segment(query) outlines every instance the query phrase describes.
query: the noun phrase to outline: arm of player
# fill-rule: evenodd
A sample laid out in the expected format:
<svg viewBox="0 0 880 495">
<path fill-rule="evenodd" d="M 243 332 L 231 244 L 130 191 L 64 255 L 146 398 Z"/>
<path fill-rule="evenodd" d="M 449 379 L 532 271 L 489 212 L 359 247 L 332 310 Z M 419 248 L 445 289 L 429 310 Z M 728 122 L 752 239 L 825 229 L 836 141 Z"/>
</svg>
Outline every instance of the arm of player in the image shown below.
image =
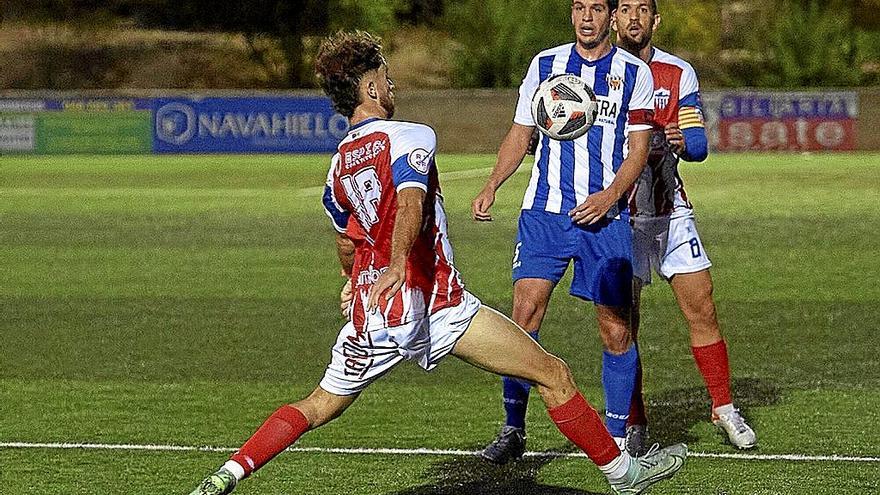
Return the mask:
<svg viewBox="0 0 880 495">
<path fill-rule="evenodd" d="M 633 131 L 628 134 L 629 152 L 627 157 L 622 163 L 612 183 L 604 190 L 589 196 L 586 201 L 569 212 L 569 216 L 578 224 L 593 224 L 604 218 L 607 213 L 623 195 L 627 193 L 641 174 L 647 162 L 651 134 L 650 130 Z"/>
<path fill-rule="evenodd" d="M 342 276 L 350 278 L 351 276 L 353 266 L 355 249 L 354 242 L 344 233 L 337 233 L 336 242 L 337 254 L 341 267 Z"/>
<path fill-rule="evenodd" d="M 354 260 L 355 246 L 353 240 L 347 236 L 347 225 L 350 218 L 350 213 L 340 205 L 335 196 L 333 188 L 333 174 L 339 158 L 336 154 L 331 160 L 331 166 L 328 172 L 322 197 L 322 203 L 326 213 L 337 233 L 335 241 L 337 253 L 341 268 L 341 275 L 347 279 L 340 293 L 340 308 L 343 315 L 348 317 L 348 309 L 353 296 L 351 285 L 351 276 Z"/>
<path fill-rule="evenodd" d="M 406 275 L 406 264 L 413 245 L 420 232 L 423 221 L 423 205 L 426 195 L 425 191 L 417 187 L 409 187 L 398 191 L 397 196 L 397 212 L 392 237 L 392 246 L 390 263 L 386 271 L 382 274 L 371 288 L 368 298 L 367 310 L 371 311 L 378 307 L 380 298 L 384 295 L 386 300 L 390 300 L 399 290 L 405 281 Z"/>
<path fill-rule="evenodd" d="M 495 200 L 495 192 L 519 167 L 528 151 L 535 128 L 535 124 L 531 111 L 531 100 L 540 82 L 540 65 L 539 58 L 535 56 L 532 60 L 519 88 L 519 95 L 512 125 L 500 147 L 495 167 L 482 190 L 472 202 L 472 215 L 475 220 L 482 221 L 492 221 L 489 211 Z"/>
<path fill-rule="evenodd" d="M 482 190 L 472 202 L 472 214 L 475 221 L 492 221 L 489 210 L 495 200 L 495 192 L 518 168 L 526 155 L 535 127 L 514 123 L 501 144 L 496 163 Z"/>
<path fill-rule="evenodd" d="M 353 295 L 351 276 L 354 259 L 355 246 L 353 241 L 343 233 L 338 233 L 336 240 L 337 255 L 340 262 L 342 275 L 347 279 L 340 292 L 340 311 L 346 318 L 350 317 L 350 308 Z"/>
<path fill-rule="evenodd" d="M 667 127 L 666 132 L 669 143 L 682 160 L 690 162 L 700 162 L 706 159 L 708 155 L 708 139 L 706 133 L 698 78 L 696 73 L 690 65 L 686 64 L 680 79 L 679 95 L 682 95 L 678 103 L 679 108 L 678 121 L 673 128 Z"/>
<path fill-rule="evenodd" d="M 708 156 L 708 139 L 705 128 L 702 112 L 698 107 L 688 106 L 680 108 L 679 115 L 679 121 L 676 127 L 676 131 L 680 135 L 681 143 L 681 151 L 678 155 L 684 160 L 690 162 L 703 162 Z M 667 127 L 667 139 L 669 139 L 669 130 Z"/>
<path fill-rule="evenodd" d="M 353 299 L 353 290 L 351 278 L 347 278 L 340 292 L 340 311 L 343 316 L 350 320 L 351 318 L 351 303 Z"/>
</svg>

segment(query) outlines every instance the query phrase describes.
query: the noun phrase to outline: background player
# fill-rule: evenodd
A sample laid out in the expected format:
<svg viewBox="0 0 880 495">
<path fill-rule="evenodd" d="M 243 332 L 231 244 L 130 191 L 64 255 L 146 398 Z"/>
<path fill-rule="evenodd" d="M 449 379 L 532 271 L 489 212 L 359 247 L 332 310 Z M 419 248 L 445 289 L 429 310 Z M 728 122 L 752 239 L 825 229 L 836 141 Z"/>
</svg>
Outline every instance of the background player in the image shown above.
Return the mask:
<svg viewBox="0 0 880 495">
<path fill-rule="evenodd" d="M 426 125 L 388 120 L 394 112 L 393 88 L 378 41 L 367 33 L 340 33 L 321 44 L 316 65 L 322 85 L 339 112 L 350 118 L 351 127 L 332 160 L 324 202 L 336 229 L 354 242 L 353 258 L 347 241 L 338 243 L 343 269 L 351 278 L 353 295 L 349 321 L 340 332 L 330 363 L 318 387 L 306 399 L 278 408 L 222 468 L 203 481 L 192 494 L 223 494 L 231 492 L 239 481 L 254 472 L 309 431 L 341 415 L 367 386 L 404 360 L 413 360 L 429 371 L 450 353 L 477 367 L 535 382 L 554 422 L 565 436 L 581 448 L 603 470 L 616 493 L 634 494 L 675 473 L 684 463 L 687 448 L 679 444 L 637 460 L 620 451 L 596 412 L 579 393 L 564 362 L 548 354 L 511 321 L 490 308 L 481 306 L 479 299 L 465 291 L 453 262 L 434 157 L 437 142 L 433 130 Z"/>
<path fill-rule="evenodd" d="M 500 148 L 496 165 L 483 189 L 471 204 L 475 220 L 492 220 L 488 210 L 494 202 L 496 190 L 514 173 L 524 158 L 535 127 L 529 105 L 538 85 L 552 75 L 570 73 L 583 77 L 599 98 L 599 112 L 596 122 L 586 135 L 573 141 L 555 141 L 541 135 L 529 186 L 523 202 L 513 262 L 513 319 L 536 339 L 552 292 L 572 261 L 575 267 L 570 294 L 595 303 L 600 333 L 604 346 L 602 375 L 606 404 L 606 425 L 622 446 L 637 367 L 637 351 L 631 340 L 630 328 L 632 239 L 625 196 L 643 169 L 647 158 L 653 110 L 653 84 L 649 68 L 642 60 L 612 46 L 610 39 L 611 6 L 607 0 L 576 0 L 572 3 L 571 18 L 577 42 L 545 50 L 534 57 L 521 86 L 514 122 Z M 529 385 L 507 377 L 502 380 L 506 422 L 497 438 L 483 451 L 483 457 L 497 464 L 521 457 L 525 449 L 525 419 Z"/>
<path fill-rule="evenodd" d="M 631 199 L 634 251 L 634 288 L 633 325 L 634 337 L 638 330 L 641 287 L 650 283 L 652 269 L 669 282 L 690 329 L 692 352 L 712 398 L 712 422 L 724 430 L 733 446 L 744 449 L 756 446 L 756 435 L 732 404 L 727 349 L 721 334 L 712 297 L 713 287 L 709 269 L 711 265 L 696 229 L 694 212 L 685 192 L 677 167 L 680 158 L 686 161 L 702 161 L 707 157 L 708 147 L 696 74 L 690 64 L 653 46 L 651 37 L 660 23 L 656 0 L 621 0 L 614 17 L 618 45 L 649 63 L 654 77 L 655 122 L 660 127 L 654 132 L 648 165 L 639 179 Z M 647 420 L 642 396 L 641 362 L 627 432 L 627 449 L 633 454 L 644 450 Z"/>
</svg>

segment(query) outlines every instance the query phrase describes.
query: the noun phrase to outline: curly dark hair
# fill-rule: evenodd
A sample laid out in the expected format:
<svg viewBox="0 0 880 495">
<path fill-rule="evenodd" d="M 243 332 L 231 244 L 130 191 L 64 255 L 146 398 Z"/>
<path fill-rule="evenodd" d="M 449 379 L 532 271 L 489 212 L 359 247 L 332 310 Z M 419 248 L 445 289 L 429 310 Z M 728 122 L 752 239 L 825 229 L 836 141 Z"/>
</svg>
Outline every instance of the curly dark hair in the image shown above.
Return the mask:
<svg viewBox="0 0 880 495">
<path fill-rule="evenodd" d="M 334 107 L 339 113 L 349 118 L 353 117 L 354 109 L 360 104 L 358 89 L 361 79 L 368 72 L 379 68 L 386 63 L 382 53 L 381 39 L 366 32 L 361 31 L 347 32 L 341 31 L 321 42 L 315 63 L 316 73 L 320 86 L 331 99 Z"/>
</svg>

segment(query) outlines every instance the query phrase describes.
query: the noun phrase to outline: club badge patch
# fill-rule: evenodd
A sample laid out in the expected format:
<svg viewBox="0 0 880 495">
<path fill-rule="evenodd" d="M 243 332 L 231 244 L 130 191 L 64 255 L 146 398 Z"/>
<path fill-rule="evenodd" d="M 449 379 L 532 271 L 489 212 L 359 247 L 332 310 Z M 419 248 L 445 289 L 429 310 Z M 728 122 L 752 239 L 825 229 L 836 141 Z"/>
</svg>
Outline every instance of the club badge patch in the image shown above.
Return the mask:
<svg viewBox="0 0 880 495">
<path fill-rule="evenodd" d="M 408 165 L 420 174 L 425 175 L 428 173 L 430 165 L 430 154 L 427 150 L 418 148 L 414 150 L 409 154 L 407 159 Z"/>
</svg>

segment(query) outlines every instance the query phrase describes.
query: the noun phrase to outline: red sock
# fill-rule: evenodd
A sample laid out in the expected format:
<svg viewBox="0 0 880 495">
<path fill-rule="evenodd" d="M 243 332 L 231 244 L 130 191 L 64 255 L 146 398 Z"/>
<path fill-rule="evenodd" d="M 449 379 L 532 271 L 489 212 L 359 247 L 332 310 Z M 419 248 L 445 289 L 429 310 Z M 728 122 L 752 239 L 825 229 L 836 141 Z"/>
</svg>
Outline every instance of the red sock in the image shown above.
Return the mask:
<svg viewBox="0 0 880 495">
<path fill-rule="evenodd" d="M 642 370 L 641 361 L 639 360 L 636 376 L 635 386 L 633 392 L 629 417 L 627 421 L 627 426 L 638 425 L 646 426 L 648 422 L 646 412 L 642 389 Z"/>
<path fill-rule="evenodd" d="M 309 424 L 305 416 L 293 406 L 285 405 L 274 412 L 250 438 L 230 459 L 243 467 L 247 477 L 257 470 L 296 441 L 300 436 L 308 430 Z"/>
<path fill-rule="evenodd" d="M 713 409 L 725 405 L 732 403 L 730 388 L 730 376 L 728 355 L 726 343 L 722 340 L 714 344 L 700 347 L 691 347 L 698 368 L 704 379 L 713 402 Z"/>
<path fill-rule="evenodd" d="M 552 409 L 548 409 L 549 415 L 563 435 L 584 451 L 597 466 L 603 466 L 610 463 L 621 454 L 620 450 L 597 413 L 578 391 L 568 402 Z"/>
</svg>

